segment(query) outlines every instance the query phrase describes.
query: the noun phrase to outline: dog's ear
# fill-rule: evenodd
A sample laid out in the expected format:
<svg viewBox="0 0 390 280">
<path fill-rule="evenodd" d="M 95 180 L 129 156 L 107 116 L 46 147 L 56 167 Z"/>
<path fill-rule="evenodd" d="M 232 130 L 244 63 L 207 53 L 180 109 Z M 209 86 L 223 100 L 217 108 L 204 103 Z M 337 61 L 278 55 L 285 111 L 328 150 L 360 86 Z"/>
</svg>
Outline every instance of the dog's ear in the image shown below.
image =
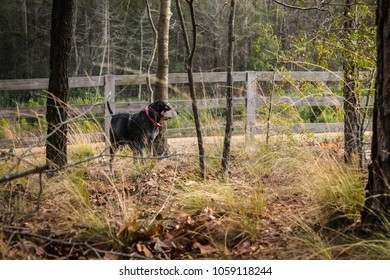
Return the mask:
<svg viewBox="0 0 390 280">
<path fill-rule="evenodd" d="M 163 101 L 157 101 L 157 108 L 158 110 L 156 111 L 163 113 L 161 112 L 165 112 L 171 110 L 171 108 L 169 104 Z"/>
<path fill-rule="evenodd" d="M 169 103 L 168 105 L 166 102 L 164 109 L 164 111 L 168 111 L 172 109 Z"/>
</svg>

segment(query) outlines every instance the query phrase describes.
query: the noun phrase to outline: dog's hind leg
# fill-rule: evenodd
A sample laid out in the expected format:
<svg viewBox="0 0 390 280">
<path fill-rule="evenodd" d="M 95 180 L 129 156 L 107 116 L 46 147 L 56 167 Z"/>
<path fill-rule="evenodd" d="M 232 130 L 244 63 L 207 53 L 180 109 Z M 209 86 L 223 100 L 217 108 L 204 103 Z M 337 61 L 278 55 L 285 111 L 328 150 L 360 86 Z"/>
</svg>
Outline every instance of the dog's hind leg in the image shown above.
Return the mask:
<svg viewBox="0 0 390 280">
<path fill-rule="evenodd" d="M 109 151 L 110 157 L 109 164 L 111 173 L 112 171 L 113 173 L 113 164 L 115 152 L 117 150 L 118 146 L 116 142 L 111 142 Z"/>
</svg>

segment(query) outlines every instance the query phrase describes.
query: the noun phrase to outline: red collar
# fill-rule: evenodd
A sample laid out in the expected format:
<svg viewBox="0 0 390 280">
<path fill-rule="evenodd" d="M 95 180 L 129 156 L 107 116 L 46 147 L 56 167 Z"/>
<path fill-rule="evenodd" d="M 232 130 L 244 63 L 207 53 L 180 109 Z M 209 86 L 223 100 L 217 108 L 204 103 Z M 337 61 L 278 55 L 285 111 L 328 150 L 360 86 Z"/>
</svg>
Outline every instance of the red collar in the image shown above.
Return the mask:
<svg viewBox="0 0 390 280">
<path fill-rule="evenodd" d="M 155 120 L 150 117 L 149 113 L 149 109 L 148 105 L 145 109 L 146 116 L 148 117 L 148 118 L 156 128 L 160 128 L 162 127 L 161 123 L 159 123 Z"/>
</svg>

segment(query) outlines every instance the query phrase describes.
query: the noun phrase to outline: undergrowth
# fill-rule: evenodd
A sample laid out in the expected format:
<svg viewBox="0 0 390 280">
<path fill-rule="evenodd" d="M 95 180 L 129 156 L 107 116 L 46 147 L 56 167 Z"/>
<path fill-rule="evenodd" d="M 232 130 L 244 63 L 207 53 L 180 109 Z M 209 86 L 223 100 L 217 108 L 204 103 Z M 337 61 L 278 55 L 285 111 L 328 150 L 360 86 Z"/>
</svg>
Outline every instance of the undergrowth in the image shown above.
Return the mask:
<svg viewBox="0 0 390 280">
<path fill-rule="evenodd" d="M 2 258 L 54 258 L 53 253 L 39 242 L 15 232 L 15 228 L 23 228 L 23 231 L 58 239 L 93 244 L 105 244 L 99 254 L 89 248 L 78 248 L 78 258 L 105 258 L 115 251 L 122 259 L 130 256 L 162 259 L 181 258 L 272 258 L 276 256 L 297 259 L 390 259 L 389 232 L 374 232 L 367 237 L 355 235 L 353 229 L 358 224 L 364 200 L 365 173 L 356 167 L 343 163 L 340 141 L 336 138 L 318 139 L 314 138 L 276 139 L 265 145 L 263 139 L 257 139 L 251 144 L 236 140 L 232 148 L 228 178 L 221 177 L 220 160 L 222 140 L 216 137 L 206 144 L 206 160 L 207 178 L 203 181 L 198 178 L 196 170 L 197 160 L 195 146 L 185 146 L 185 152 L 177 151 L 171 146 L 173 157 L 162 161 L 150 160 L 136 162 L 130 157 L 131 151 L 123 149 L 114 160 L 113 170 L 109 170 L 108 158 L 99 157 L 93 161 L 83 163 L 65 170 L 52 177 L 33 175 L 0 185 L 0 195 L 2 242 Z M 44 160 L 42 150 L 16 150 L 16 157 L 5 159 L 0 167 L 1 175 L 28 169 Z M 69 147 L 69 159 L 73 162 L 81 161 L 99 154 L 104 147 L 81 141 Z M 35 247 L 43 246 L 45 253 L 39 254 L 23 249 L 17 249 L 21 238 L 34 243 Z M 77 257 L 71 251 L 66 251 L 67 256 Z M 12 241 L 4 243 L 5 238 Z"/>
</svg>

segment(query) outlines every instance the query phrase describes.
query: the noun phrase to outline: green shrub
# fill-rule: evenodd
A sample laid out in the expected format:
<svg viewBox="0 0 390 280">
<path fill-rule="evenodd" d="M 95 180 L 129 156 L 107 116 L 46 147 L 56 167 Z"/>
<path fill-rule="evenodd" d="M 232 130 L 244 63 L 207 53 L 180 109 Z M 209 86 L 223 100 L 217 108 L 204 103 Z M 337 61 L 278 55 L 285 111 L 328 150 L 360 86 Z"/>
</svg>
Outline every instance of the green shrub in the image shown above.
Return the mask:
<svg viewBox="0 0 390 280">
<path fill-rule="evenodd" d="M 6 138 L 5 137 L 5 133 L 6 129 L 9 129 L 9 120 L 4 118 L 0 119 L 0 139 Z"/>
</svg>

